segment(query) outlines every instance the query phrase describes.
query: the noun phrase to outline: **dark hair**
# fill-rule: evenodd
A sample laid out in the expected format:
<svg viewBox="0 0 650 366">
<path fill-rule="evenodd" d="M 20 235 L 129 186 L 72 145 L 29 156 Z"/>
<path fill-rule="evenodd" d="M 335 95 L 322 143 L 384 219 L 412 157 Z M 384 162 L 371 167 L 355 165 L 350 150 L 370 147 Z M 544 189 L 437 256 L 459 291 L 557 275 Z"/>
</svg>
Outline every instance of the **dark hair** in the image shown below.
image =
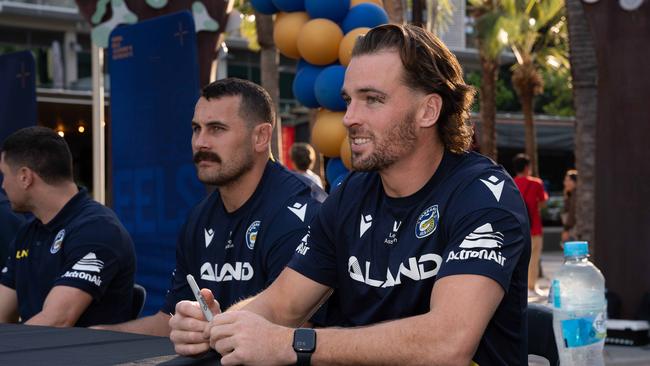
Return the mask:
<svg viewBox="0 0 650 366">
<path fill-rule="evenodd" d="M 311 168 L 315 159 L 315 152 L 313 148 L 309 144 L 305 143 L 294 143 L 291 147 L 290 151 L 290 155 L 291 159 L 299 170 L 305 171 Z"/>
<path fill-rule="evenodd" d="M 21 129 L 15 132 L 6 138 L 0 151 L 4 156 L 5 163 L 11 167 L 12 169 L 25 166 L 33 171 L 47 184 L 57 184 L 66 181 L 73 181 L 72 155 L 65 140 L 50 128 L 40 127 L 36 126 Z"/>
<path fill-rule="evenodd" d="M 525 154 L 523 153 L 519 153 L 514 157 L 512 161 L 515 173 L 517 174 L 521 173 L 530 165 L 530 161 L 529 157 Z"/>
<path fill-rule="evenodd" d="M 275 126 L 275 114 L 273 101 L 268 93 L 260 86 L 252 82 L 246 80 L 235 78 L 225 78 L 211 83 L 204 87 L 201 92 L 201 96 L 208 100 L 213 99 L 218 99 L 225 96 L 240 96 L 241 100 L 239 114 L 251 127 L 260 123 L 270 123 Z"/>
<path fill-rule="evenodd" d="M 577 182 L 578 178 L 578 171 L 574 169 L 571 169 L 566 172 L 566 176 L 568 177 L 575 182 Z"/>
<path fill-rule="evenodd" d="M 413 90 L 418 90 L 427 94 L 436 93 L 442 98 L 442 108 L 438 124 L 438 131 L 445 148 L 453 152 L 458 153 L 469 150 L 472 141 L 473 129 L 468 123 L 469 113 L 475 92 L 474 88 L 468 85 L 464 81 L 461 67 L 456 58 L 442 42 L 433 34 L 419 27 L 411 25 L 386 24 L 373 28 L 366 35 L 359 38 L 352 52 L 352 57 L 376 53 L 387 50 L 398 51 L 405 71 L 403 78 L 404 83 Z"/>
</svg>

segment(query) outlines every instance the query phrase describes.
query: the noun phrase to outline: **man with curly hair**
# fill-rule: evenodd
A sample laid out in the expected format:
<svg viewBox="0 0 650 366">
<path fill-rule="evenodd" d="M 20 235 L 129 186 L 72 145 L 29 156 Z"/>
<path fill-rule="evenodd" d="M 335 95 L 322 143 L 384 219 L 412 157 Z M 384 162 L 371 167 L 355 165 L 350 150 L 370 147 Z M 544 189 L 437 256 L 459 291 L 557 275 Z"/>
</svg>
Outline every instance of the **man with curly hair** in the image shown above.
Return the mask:
<svg viewBox="0 0 650 366">
<path fill-rule="evenodd" d="M 201 322 L 202 314 L 195 302 L 180 302 L 171 321 L 171 337 L 178 353 L 189 355 L 208 351 L 206 343 L 222 355 L 221 364 L 342 364 L 511 365 L 527 363 L 526 287 L 530 242 L 525 206 L 515 185 L 503 169 L 481 155 L 468 151 L 473 130 L 466 122 L 474 91 L 464 83 L 461 68 L 453 54 L 433 34 L 412 25 L 381 25 L 358 40 L 346 73 L 342 93 L 348 107 L 343 121 L 349 132 L 354 172 L 328 197 L 291 261 L 275 282 L 240 310 L 216 314 L 211 323 Z M 340 328 L 297 329 L 332 290 L 337 289 L 328 306 L 328 318 Z"/>
</svg>

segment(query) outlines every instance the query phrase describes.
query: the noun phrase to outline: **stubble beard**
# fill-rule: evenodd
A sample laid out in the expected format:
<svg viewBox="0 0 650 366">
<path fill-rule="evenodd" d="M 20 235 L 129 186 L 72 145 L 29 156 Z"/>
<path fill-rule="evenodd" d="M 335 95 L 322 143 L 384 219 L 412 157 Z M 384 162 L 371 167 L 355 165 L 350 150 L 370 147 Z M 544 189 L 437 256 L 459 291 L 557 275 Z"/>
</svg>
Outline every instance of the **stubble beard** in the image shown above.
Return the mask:
<svg viewBox="0 0 650 366">
<path fill-rule="evenodd" d="M 352 154 L 352 166 L 355 171 L 379 171 L 388 168 L 399 160 L 405 151 L 410 151 L 417 140 L 415 125 L 415 111 L 409 111 L 405 118 L 390 129 L 383 139 L 377 141 L 372 133 L 371 140 L 376 144 L 373 152 L 368 157 L 364 158 L 358 155 Z"/>
</svg>

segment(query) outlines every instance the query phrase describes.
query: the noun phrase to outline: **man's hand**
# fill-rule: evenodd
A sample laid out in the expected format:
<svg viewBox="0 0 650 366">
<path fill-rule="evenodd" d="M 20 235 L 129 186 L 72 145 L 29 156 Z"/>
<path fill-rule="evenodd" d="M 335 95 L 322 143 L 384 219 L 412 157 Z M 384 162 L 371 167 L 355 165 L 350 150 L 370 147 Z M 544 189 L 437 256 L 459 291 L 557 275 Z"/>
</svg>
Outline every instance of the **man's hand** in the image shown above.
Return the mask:
<svg viewBox="0 0 650 366">
<path fill-rule="evenodd" d="M 200 306 L 197 301 L 181 301 L 177 303 L 174 314 L 168 322 L 171 328 L 170 339 L 174 344 L 176 352 L 181 355 L 188 356 L 196 356 L 204 353 L 210 350 L 209 336 L 204 336 L 204 331 L 209 324 L 202 313 Z M 211 312 L 216 315 L 221 313 L 219 303 L 215 300 L 211 291 L 207 289 L 202 289 L 201 293 L 210 307 Z"/>
<path fill-rule="evenodd" d="M 246 364 L 247 365 L 277 365 L 296 364 L 297 358 L 292 346 L 293 329 L 273 324 L 257 314 L 247 311 L 231 311 L 216 316 L 205 330 L 203 337 L 209 338 L 210 346 L 222 355 L 221 364 L 225 366 Z"/>
</svg>

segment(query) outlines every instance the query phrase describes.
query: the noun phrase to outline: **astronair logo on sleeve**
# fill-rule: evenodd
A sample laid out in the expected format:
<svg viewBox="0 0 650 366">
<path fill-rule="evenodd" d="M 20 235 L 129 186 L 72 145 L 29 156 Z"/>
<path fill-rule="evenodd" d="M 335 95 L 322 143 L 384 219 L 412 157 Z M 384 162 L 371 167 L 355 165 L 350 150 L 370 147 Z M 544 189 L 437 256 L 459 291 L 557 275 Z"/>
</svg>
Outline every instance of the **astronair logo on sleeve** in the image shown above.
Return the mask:
<svg viewBox="0 0 650 366">
<path fill-rule="evenodd" d="M 53 254 L 57 253 L 61 248 L 65 235 L 65 229 L 61 229 L 57 234 L 54 240 L 50 249 L 50 253 Z"/>
<path fill-rule="evenodd" d="M 491 223 L 486 223 L 473 231 L 472 233 L 468 234 L 459 247 L 464 249 L 457 251 L 450 251 L 446 262 L 457 260 L 480 259 L 493 261 L 502 266 L 504 266 L 506 259 L 499 250 L 503 245 L 504 235 L 500 232 L 494 231 Z"/>
<path fill-rule="evenodd" d="M 504 185 L 505 180 L 501 179 L 500 181 L 496 176 L 492 175 L 487 180 L 481 179 L 480 180 L 492 193 L 497 201 L 499 203 L 500 199 Z"/>
<path fill-rule="evenodd" d="M 246 232 L 246 243 L 248 248 L 252 250 L 254 247 L 256 241 L 260 226 L 261 222 L 258 220 L 251 223 Z"/>
<path fill-rule="evenodd" d="M 98 275 L 87 273 L 88 272 L 93 272 L 100 273 L 104 265 L 103 261 L 99 260 L 93 252 L 89 252 L 88 254 L 81 259 L 72 267 L 72 271 L 68 271 L 61 277 L 73 278 L 77 278 L 91 282 L 97 286 L 101 286 L 102 281 L 100 276 Z"/>
<path fill-rule="evenodd" d="M 300 245 L 297 247 L 295 251 L 300 254 L 304 256 L 310 248 L 308 245 L 309 244 L 308 241 L 309 240 L 310 232 L 308 231 L 306 235 L 302 238 Z"/>
<path fill-rule="evenodd" d="M 291 206 L 287 206 L 288 209 L 293 213 L 303 222 L 304 222 L 306 213 L 307 206 L 306 202 L 305 204 L 298 203 L 300 202 L 296 202 Z"/>
<path fill-rule="evenodd" d="M 439 216 L 438 205 L 433 205 L 428 208 L 421 213 L 416 223 L 415 230 L 415 234 L 417 238 L 421 239 L 426 237 L 432 234 L 436 230 L 439 220 Z"/>
</svg>

